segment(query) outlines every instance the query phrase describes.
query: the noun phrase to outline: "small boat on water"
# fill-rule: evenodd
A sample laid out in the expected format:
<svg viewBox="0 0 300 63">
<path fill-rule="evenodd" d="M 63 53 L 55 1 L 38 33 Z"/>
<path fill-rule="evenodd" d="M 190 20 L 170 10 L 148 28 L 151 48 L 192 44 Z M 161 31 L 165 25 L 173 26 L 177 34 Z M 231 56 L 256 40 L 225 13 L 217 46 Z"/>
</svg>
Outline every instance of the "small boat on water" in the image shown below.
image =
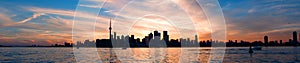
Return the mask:
<svg viewBox="0 0 300 63">
<path fill-rule="evenodd" d="M 262 47 L 260 46 L 255 46 L 251 49 L 256 50 L 262 50 Z"/>
</svg>

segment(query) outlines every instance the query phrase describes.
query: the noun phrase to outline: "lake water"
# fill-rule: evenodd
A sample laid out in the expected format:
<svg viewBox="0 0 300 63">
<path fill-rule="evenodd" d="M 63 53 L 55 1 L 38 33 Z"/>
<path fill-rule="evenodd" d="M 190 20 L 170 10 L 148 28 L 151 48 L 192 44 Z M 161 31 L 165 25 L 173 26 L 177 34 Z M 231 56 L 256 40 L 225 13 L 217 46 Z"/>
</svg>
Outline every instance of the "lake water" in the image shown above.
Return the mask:
<svg viewBox="0 0 300 63">
<path fill-rule="evenodd" d="M 6 62 L 10 63 L 22 62 L 29 63 L 27 62 L 32 62 L 63 63 L 84 62 L 98 62 L 109 63 L 108 59 L 110 56 L 110 49 L 106 48 L 80 48 L 80 52 L 72 52 L 77 49 L 69 48 L 51 48 L 39 47 L 35 48 L 29 47 L 4 47 L 0 48 L 0 63 Z M 295 63 L 300 63 L 300 47 L 265 47 L 264 46 L 262 50 L 254 50 L 254 52 L 251 56 L 248 52 L 248 47 L 227 47 L 224 56 L 223 62 L 226 63 L 280 63 L 284 63 L 288 62 Z M 113 53 L 112 57 L 116 58 L 115 59 L 110 61 L 128 63 L 132 63 L 132 61 L 136 62 L 137 63 L 176 63 L 180 62 L 180 54 L 185 51 L 183 51 L 182 52 L 180 48 L 167 48 L 162 51 L 167 52 L 157 61 L 148 61 L 149 58 L 153 58 L 150 55 L 149 51 L 151 48 L 129 48 L 125 49 L 116 49 Z M 202 47 L 198 49 L 193 49 L 193 48 L 185 50 L 186 51 L 192 51 L 195 53 L 188 53 L 187 57 L 183 57 L 181 61 L 186 61 L 190 63 L 193 62 L 197 62 L 204 63 L 209 62 L 210 53 L 211 49 L 207 47 Z M 123 50 L 132 50 L 131 54 L 129 53 L 122 54 L 122 56 L 118 55 L 117 55 L 118 51 L 122 51 Z M 77 55 L 82 52 L 87 53 L 89 54 L 87 54 L 81 55 Z M 84 57 L 92 57 L 92 59 L 83 59 L 81 58 L 86 58 Z M 120 58 L 116 59 L 117 56 Z M 127 59 L 132 59 L 130 60 L 125 60 Z M 194 56 L 198 56 L 199 57 L 194 57 Z M 92 50 L 97 50 L 95 51 Z M 73 54 L 78 54 L 76 55 Z M 80 58 L 77 57 L 82 57 Z"/>
</svg>

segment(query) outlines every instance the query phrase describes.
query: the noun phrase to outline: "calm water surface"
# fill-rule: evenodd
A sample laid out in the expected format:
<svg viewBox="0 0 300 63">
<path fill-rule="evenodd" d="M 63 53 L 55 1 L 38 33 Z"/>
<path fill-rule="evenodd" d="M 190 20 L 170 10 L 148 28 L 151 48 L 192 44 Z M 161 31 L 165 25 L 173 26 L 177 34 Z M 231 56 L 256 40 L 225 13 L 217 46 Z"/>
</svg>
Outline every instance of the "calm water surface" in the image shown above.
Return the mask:
<svg viewBox="0 0 300 63">
<path fill-rule="evenodd" d="M 33 62 L 37 62 L 58 63 L 63 63 L 84 62 L 96 62 L 93 60 L 101 60 L 101 62 L 107 63 L 108 59 L 110 55 L 109 49 L 105 48 L 97 48 L 97 50 L 96 54 L 92 54 L 96 52 L 94 52 L 90 50 L 95 48 L 82 48 L 83 50 L 81 51 L 92 53 L 84 56 L 88 56 L 101 57 L 100 59 L 76 59 L 74 55 L 73 48 L 46 48 L 40 47 L 42 48 L 20 47 L 3 47 L 1 48 L 0 49 L 0 61 L 1 63 L 10 62 L 16 63 L 17 62 L 26 62 L 24 63 Z M 227 47 L 223 62 L 226 63 L 280 63 L 284 63 L 289 62 L 296 63 L 300 63 L 300 47 L 265 47 L 264 46 L 262 50 L 254 50 L 254 54 L 252 55 L 248 54 L 248 47 Z M 126 48 L 132 50 L 133 55 L 128 54 L 124 54 L 124 58 L 130 58 L 135 60 L 133 60 L 116 59 L 113 61 L 117 62 L 130 63 L 130 61 L 134 61 L 140 63 L 153 63 L 153 61 L 147 61 L 147 59 L 151 58 L 149 48 Z M 181 59 L 189 62 L 196 62 L 205 63 L 209 61 L 210 49 L 210 48 L 205 47 L 207 48 L 194 49 L 190 49 L 186 51 L 194 51 L 194 53 L 188 53 L 192 55 Z M 154 62 L 165 63 L 178 63 L 180 60 L 181 49 L 179 48 L 168 48 L 164 50 L 166 52 L 164 56 L 165 57 L 159 58 L 160 60 Z M 115 58 L 116 58 L 116 55 L 111 55 Z M 198 58 L 192 57 L 194 56 L 199 56 Z M 122 50 L 121 48 L 120 51 Z"/>
</svg>

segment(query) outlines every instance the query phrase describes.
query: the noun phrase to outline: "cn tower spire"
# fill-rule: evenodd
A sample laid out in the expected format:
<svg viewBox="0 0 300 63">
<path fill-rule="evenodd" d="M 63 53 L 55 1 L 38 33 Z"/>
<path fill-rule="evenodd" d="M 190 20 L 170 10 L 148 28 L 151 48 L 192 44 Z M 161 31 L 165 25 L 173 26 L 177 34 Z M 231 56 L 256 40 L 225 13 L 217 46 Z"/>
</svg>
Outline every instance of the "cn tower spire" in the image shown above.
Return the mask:
<svg viewBox="0 0 300 63">
<path fill-rule="evenodd" d="M 110 19 L 110 31 L 111 29 L 111 17 Z"/>
<path fill-rule="evenodd" d="M 111 19 L 110 17 L 110 21 L 109 32 L 110 32 L 109 35 L 109 39 L 110 43 L 112 43 L 112 39 L 111 35 L 112 37 L 111 30 L 112 30 L 111 23 Z M 110 59 L 114 59 L 112 57 L 112 48 L 110 48 Z M 110 63 L 112 63 L 111 60 Z"/>
<path fill-rule="evenodd" d="M 111 34 L 112 36 L 111 31 L 112 30 L 111 23 L 111 17 L 110 19 L 110 23 L 109 30 L 110 34 L 109 32 L 109 37 L 110 41 L 112 40 L 111 37 L 112 39 Z"/>
</svg>

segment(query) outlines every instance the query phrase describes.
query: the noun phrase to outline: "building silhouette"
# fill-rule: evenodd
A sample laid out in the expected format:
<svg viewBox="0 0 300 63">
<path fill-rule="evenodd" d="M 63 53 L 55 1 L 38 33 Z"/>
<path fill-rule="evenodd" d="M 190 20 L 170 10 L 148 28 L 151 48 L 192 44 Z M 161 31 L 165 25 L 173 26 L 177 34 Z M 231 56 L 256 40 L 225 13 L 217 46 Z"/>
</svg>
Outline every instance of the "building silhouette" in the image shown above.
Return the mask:
<svg viewBox="0 0 300 63">
<path fill-rule="evenodd" d="M 169 41 L 169 36 L 167 31 L 163 31 L 163 40 L 168 43 Z"/>
<path fill-rule="evenodd" d="M 160 33 L 156 30 L 154 32 L 154 38 L 156 36 L 160 37 Z"/>
<path fill-rule="evenodd" d="M 292 39 L 288 39 L 290 40 L 288 41 L 289 45 L 293 45 L 293 40 Z"/>
<path fill-rule="evenodd" d="M 264 36 L 264 42 L 265 46 L 268 46 L 268 41 L 269 43 L 268 36 Z"/>
<path fill-rule="evenodd" d="M 298 45 L 297 32 L 295 30 L 293 33 L 293 43 L 296 47 Z"/>
<path fill-rule="evenodd" d="M 282 39 L 281 41 L 280 39 L 280 45 L 284 44 L 283 43 Z"/>
<path fill-rule="evenodd" d="M 112 41 L 111 37 L 112 39 L 111 35 L 112 37 L 111 30 L 112 30 L 111 23 L 111 19 L 110 19 L 109 32 L 109 38 L 110 42 Z"/>
</svg>

